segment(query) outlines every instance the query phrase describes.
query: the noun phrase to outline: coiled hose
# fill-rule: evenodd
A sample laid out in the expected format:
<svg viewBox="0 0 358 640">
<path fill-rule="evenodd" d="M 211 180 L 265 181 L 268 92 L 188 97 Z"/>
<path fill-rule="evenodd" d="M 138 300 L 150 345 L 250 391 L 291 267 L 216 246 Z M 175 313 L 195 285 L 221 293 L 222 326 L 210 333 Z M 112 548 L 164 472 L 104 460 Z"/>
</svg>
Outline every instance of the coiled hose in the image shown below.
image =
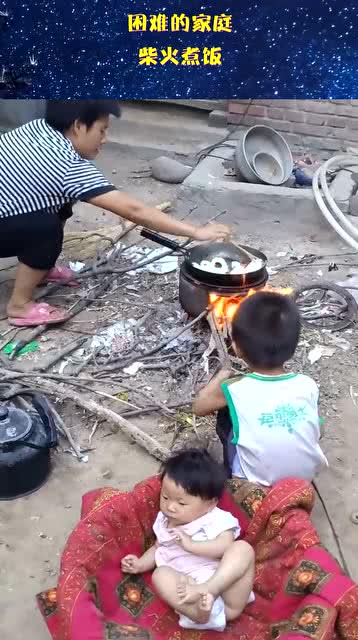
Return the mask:
<svg viewBox="0 0 358 640">
<path fill-rule="evenodd" d="M 320 210 L 326 219 L 339 236 L 351 247 L 358 251 L 358 228 L 354 226 L 340 209 L 330 194 L 327 179 L 327 172 L 334 166 L 338 168 L 358 167 L 358 156 L 352 156 L 342 155 L 340 156 L 335 156 L 324 163 L 315 173 L 313 179 L 312 187 L 315 200 Z"/>
</svg>

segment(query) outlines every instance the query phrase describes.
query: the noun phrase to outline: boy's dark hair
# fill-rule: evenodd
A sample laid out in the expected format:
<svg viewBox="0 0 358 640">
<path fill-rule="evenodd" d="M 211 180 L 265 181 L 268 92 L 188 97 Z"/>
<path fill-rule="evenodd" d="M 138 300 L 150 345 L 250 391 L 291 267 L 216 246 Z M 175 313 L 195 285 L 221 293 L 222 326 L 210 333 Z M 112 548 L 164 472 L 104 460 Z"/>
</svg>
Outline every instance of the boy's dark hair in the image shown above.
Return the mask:
<svg viewBox="0 0 358 640">
<path fill-rule="evenodd" d="M 236 312 L 232 322 L 232 337 L 235 344 L 249 365 L 269 370 L 280 367 L 293 356 L 298 343 L 301 325 L 298 307 L 290 297 L 273 292 L 258 292 L 244 300 Z"/>
<path fill-rule="evenodd" d="M 120 118 L 120 107 L 118 101 L 114 100 L 46 100 L 46 113 L 45 117 L 46 121 L 49 125 L 63 133 L 69 129 L 76 120 L 78 120 L 83 123 L 89 128 L 93 125 L 95 121 L 103 117 L 111 114 Z"/>
<path fill-rule="evenodd" d="M 176 453 L 163 463 L 161 469 L 161 480 L 166 475 L 178 485 L 182 487 L 189 495 L 199 497 L 205 500 L 219 499 L 223 493 L 227 476 L 223 466 L 216 462 L 205 449 L 191 448 Z"/>
</svg>

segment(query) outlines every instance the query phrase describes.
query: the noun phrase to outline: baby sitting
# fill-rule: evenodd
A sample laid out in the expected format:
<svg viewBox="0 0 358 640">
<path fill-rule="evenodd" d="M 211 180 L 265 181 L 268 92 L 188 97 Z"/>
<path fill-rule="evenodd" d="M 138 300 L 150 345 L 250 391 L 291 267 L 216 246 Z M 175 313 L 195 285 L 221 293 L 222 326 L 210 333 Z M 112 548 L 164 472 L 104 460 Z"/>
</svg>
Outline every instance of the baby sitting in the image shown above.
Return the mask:
<svg viewBox="0 0 358 640">
<path fill-rule="evenodd" d="M 215 462 L 205 450 L 189 449 L 174 454 L 163 464 L 161 478 L 160 510 L 153 527 L 156 538 L 156 543 L 139 558 L 133 555 L 128 555 L 122 559 L 122 570 L 126 573 L 137 574 L 155 569 L 152 580 L 158 593 L 179 615 L 179 625 L 184 628 L 209 629 L 223 632 L 227 622 L 237 618 L 249 602 L 254 599 L 252 592 L 255 568 L 253 550 L 245 541 L 237 541 L 240 531 L 238 520 L 229 513 L 218 508 L 217 504 L 224 490 L 226 474 L 222 466 Z"/>
</svg>

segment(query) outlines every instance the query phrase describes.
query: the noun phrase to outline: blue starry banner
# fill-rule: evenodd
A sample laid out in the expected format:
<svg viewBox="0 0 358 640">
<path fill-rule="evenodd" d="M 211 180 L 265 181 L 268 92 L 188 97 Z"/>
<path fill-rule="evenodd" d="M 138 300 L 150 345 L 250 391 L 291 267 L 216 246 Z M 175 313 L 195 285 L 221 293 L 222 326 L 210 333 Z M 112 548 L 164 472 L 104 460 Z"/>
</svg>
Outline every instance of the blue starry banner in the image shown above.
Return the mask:
<svg viewBox="0 0 358 640">
<path fill-rule="evenodd" d="M 114 0 L 0 0 L 0 97 L 37 98 L 200 99 L 255 98 L 333 98 L 337 99 L 358 98 L 358 4 L 343 0 L 262 1 L 234 0 L 198 1 Z"/>
</svg>

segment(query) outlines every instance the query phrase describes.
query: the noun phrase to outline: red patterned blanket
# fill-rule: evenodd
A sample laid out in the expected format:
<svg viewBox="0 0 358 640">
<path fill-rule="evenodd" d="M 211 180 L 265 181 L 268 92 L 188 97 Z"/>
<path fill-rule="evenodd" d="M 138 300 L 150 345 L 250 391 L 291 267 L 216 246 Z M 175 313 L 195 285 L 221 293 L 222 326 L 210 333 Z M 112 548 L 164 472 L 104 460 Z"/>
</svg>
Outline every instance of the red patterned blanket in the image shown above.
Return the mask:
<svg viewBox="0 0 358 640">
<path fill-rule="evenodd" d="M 57 588 L 38 595 L 38 603 L 54 640 L 125 640 L 224 640 L 231 637 L 240 640 L 358 640 L 358 586 L 343 574 L 338 564 L 321 545 L 310 518 L 313 502 L 313 491 L 310 485 L 300 480 L 292 479 L 279 482 L 274 488 L 266 489 L 240 481 L 231 481 L 219 506 L 230 511 L 239 519 L 245 539 L 254 547 L 256 554 L 255 602 L 248 606 L 238 620 L 228 626 L 224 633 L 184 630 L 177 625 L 178 617 L 156 596 L 149 574 L 138 576 L 121 575 L 120 560 L 127 553 L 140 553 L 153 543 L 152 526 L 159 507 L 160 480 L 156 476 L 137 485 L 132 492 L 123 493 L 113 489 L 98 490 L 84 495 L 81 520 L 69 538 L 62 556 L 60 577 Z"/>
</svg>

